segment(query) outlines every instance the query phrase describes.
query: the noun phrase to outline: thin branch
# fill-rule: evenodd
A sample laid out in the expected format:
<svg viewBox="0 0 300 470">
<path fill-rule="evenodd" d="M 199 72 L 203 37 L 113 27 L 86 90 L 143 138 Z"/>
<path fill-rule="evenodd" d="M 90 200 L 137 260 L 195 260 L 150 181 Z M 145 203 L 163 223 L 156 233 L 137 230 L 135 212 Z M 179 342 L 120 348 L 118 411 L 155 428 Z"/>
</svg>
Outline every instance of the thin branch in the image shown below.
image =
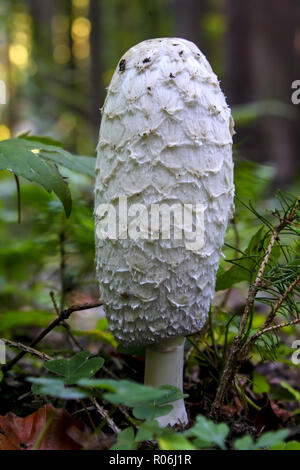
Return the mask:
<svg viewBox="0 0 300 470">
<path fill-rule="evenodd" d="M 295 325 L 300 323 L 300 317 L 289 322 L 284 322 L 270 326 L 261 330 L 254 335 L 250 338 L 249 343 L 251 342 L 252 343 L 258 339 L 261 336 L 266 333 L 272 332 L 286 327 Z"/>
<path fill-rule="evenodd" d="M 291 294 L 294 289 L 300 282 L 300 274 L 299 274 L 286 290 L 284 293 L 278 300 L 272 309 L 272 310 L 268 316 L 262 328 L 263 329 L 267 328 L 272 322 L 274 319 L 278 311 L 287 297 Z"/>
<path fill-rule="evenodd" d="M 42 353 L 31 347 L 25 345 L 19 342 L 15 342 L 1 337 L 0 342 L 1 342 L 8 346 L 22 351 L 26 354 L 28 353 L 32 356 L 36 357 L 42 361 L 44 362 L 47 361 L 52 360 L 52 358 L 46 354 Z"/>
<path fill-rule="evenodd" d="M 119 405 L 119 409 L 126 419 L 130 425 L 134 427 L 137 431 L 138 429 L 138 425 L 137 427 L 138 420 L 133 419 L 129 414 L 127 411 L 125 406 Z"/>
<path fill-rule="evenodd" d="M 116 426 L 114 422 L 110 417 L 108 413 L 97 401 L 94 397 L 89 399 L 93 404 L 99 413 L 106 421 L 109 426 L 112 430 L 112 431 L 116 433 L 120 433 L 120 429 Z M 82 346 L 76 339 L 73 335 L 70 327 L 66 321 L 62 321 L 61 325 L 66 329 L 67 333 L 74 343 L 80 350 L 85 350 Z M 50 291 L 50 295 L 54 308 L 59 317 L 60 314 L 55 297 L 54 292 Z M 95 426 L 88 409 L 85 405 L 83 399 L 81 401 L 83 408 L 88 416 L 90 423 L 95 431 Z"/>
<path fill-rule="evenodd" d="M 250 315 L 252 311 L 256 296 L 263 282 L 262 278 L 270 258 L 271 253 L 275 244 L 279 239 L 279 234 L 284 228 L 292 223 L 296 215 L 296 211 L 299 204 L 299 200 L 297 200 L 291 210 L 288 216 L 281 220 L 279 224 L 274 228 L 271 237 L 259 268 L 257 276 L 253 284 L 249 289 L 245 307 L 244 309 L 239 327 L 238 333 L 234 339 L 229 352 L 228 358 L 225 364 L 215 399 L 212 406 L 211 415 L 213 417 L 217 417 L 224 400 L 226 392 L 236 369 L 237 357 L 241 347 L 246 326 Z"/>
<path fill-rule="evenodd" d="M 20 350 L 26 354 L 28 353 L 32 356 L 36 357 L 42 361 L 45 362 L 53 360 L 52 357 L 44 353 L 42 353 L 30 347 L 20 343 L 15 342 L 2 338 L 1 337 L 0 341 L 10 347 Z M 106 421 L 108 425 L 114 433 L 119 434 L 120 430 L 113 420 L 109 415 L 109 414 L 97 401 L 95 397 L 90 397 L 90 400 L 98 412 Z M 94 429 L 95 427 L 93 422 L 82 399 L 80 400 L 84 409 L 87 413 L 92 424 Z M 125 413 L 122 409 L 122 413 Z"/>
<path fill-rule="evenodd" d="M 56 327 L 66 320 L 70 317 L 72 313 L 97 307 L 104 305 L 100 302 L 95 302 L 93 303 L 88 303 L 80 305 L 76 304 L 68 308 L 69 309 L 62 310 L 57 318 L 51 322 L 49 326 L 45 329 L 30 343 L 29 347 L 32 348 L 35 346 Z M 16 363 L 26 355 L 26 351 L 23 351 L 1 368 L 3 373 L 4 373 L 11 369 Z"/>
<path fill-rule="evenodd" d="M 105 419 L 110 428 L 112 429 L 114 433 L 119 434 L 121 431 L 109 415 L 109 414 L 97 401 L 93 396 L 92 398 L 90 398 L 91 401 L 94 405 L 96 409 L 101 416 L 101 417 Z"/>
<path fill-rule="evenodd" d="M 51 290 L 49 294 L 53 304 L 54 309 L 57 315 L 58 317 L 60 313 L 60 312 L 56 301 L 54 292 L 52 291 Z"/>
<path fill-rule="evenodd" d="M 84 349 L 80 343 L 77 340 L 72 333 L 70 325 L 65 321 L 64 320 L 61 324 L 65 329 L 67 333 L 67 334 L 77 348 L 82 351 Z M 54 292 L 51 291 L 50 294 L 51 299 L 54 307 L 56 313 L 58 317 L 60 313 L 58 307 L 55 297 Z"/>
<path fill-rule="evenodd" d="M 278 300 L 272 309 L 266 320 L 261 328 L 258 332 L 251 336 L 247 342 L 243 347 L 241 351 L 241 356 L 246 357 L 251 347 L 259 337 L 266 333 L 282 328 L 290 325 L 296 324 L 300 321 L 297 319 L 288 323 L 284 323 L 273 325 L 275 326 L 270 326 L 275 318 L 278 311 L 283 303 L 292 292 L 297 285 L 300 281 L 300 275 L 298 275 L 296 279 L 291 283 L 284 293 Z"/>
<path fill-rule="evenodd" d="M 81 399 L 80 402 L 87 416 L 92 428 L 95 433 L 96 431 L 96 427 L 94 422 L 89 411 L 89 410 L 85 404 L 83 399 Z M 92 401 L 91 399 L 90 401 Z"/>
</svg>

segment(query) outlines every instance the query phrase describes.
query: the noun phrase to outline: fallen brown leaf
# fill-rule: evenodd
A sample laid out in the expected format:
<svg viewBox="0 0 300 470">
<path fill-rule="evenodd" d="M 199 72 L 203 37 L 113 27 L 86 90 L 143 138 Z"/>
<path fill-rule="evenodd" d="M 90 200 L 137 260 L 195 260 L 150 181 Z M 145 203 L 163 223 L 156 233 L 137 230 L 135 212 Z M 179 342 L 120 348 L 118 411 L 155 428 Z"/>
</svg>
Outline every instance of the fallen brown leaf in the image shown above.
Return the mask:
<svg viewBox="0 0 300 470">
<path fill-rule="evenodd" d="M 0 450 L 80 450 L 88 440 L 91 434 L 84 422 L 73 418 L 68 412 L 63 409 L 55 409 L 52 405 L 47 404 L 32 414 L 24 418 L 19 417 L 10 412 L 4 416 L 0 416 Z"/>
<path fill-rule="evenodd" d="M 258 432 L 264 431 L 275 430 L 279 429 L 284 426 L 293 419 L 292 415 L 289 411 L 282 408 L 272 400 L 269 400 L 268 396 L 265 393 L 262 399 L 258 404 L 261 408 L 256 414 L 254 421 L 254 424 Z"/>
</svg>

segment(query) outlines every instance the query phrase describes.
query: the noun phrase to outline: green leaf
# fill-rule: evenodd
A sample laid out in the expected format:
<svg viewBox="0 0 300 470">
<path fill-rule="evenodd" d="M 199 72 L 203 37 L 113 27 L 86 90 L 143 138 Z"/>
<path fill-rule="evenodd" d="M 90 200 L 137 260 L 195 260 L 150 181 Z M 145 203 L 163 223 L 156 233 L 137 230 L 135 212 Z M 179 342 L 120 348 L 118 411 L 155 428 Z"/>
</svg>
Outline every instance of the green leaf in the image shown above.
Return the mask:
<svg viewBox="0 0 300 470">
<path fill-rule="evenodd" d="M 255 449 L 267 449 L 273 446 L 279 445 L 289 434 L 289 430 L 285 429 L 286 430 L 281 430 L 274 432 L 268 432 L 263 434 L 257 441 L 255 445 Z"/>
<path fill-rule="evenodd" d="M 172 405 L 158 405 L 155 403 L 151 404 L 147 404 L 139 405 L 133 408 L 133 415 L 138 419 L 145 420 L 151 419 L 151 420 L 157 417 L 164 416 L 171 412 L 172 410 Z"/>
<path fill-rule="evenodd" d="M 267 450 L 285 450 L 285 448 L 286 444 L 284 442 L 280 442 L 279 444 L 272 446 Z"/>
<path fill-rule="evenodd" d="M 255 448 L 255 444 L 251 436 L 250 435 L 246 435 L 241 438 L 237 439 L 234 444 L 235 449 L 238 450 L 254 450 Z"/>
<path fill-rule="evenodd" d="M 172 409 L 172 405 L 166 405 L 184 397 L 178 388 L 170 386 L 162 386 L 158 388 L 150 387 L 125 380 L 118 381 L 109 379 L 94 379 L 90 380 L 86 379 L 82 379 L 77 382 L 80 386 L 85 387 L 98 388 L 109 391 L 103 395 L 105 399 L 110 402 L 117 405 L 122 404 L 133 409 L 134 416 L 138 419 L 153 419 L 159 416 L 163 416 L 169 413 Z"/>
<path fill-rule="evenodd" d="M 181 434 L 171 434 L 171 435 L 158 438 L 158 440 L 159 446 L 161 450 L 195 450 L 197 449 L 194 445 L 190 443 L 188 439 Z"/>
<path fill-rule="evenodd" d="M 255 443 L 252 437 L 248 435 L 242 437 L 236 440 L 234 446 L 236 450 L 255 450 L 264 449 L 281 450 L 285 447 L 284 440 L 289 434 L 289 430 L 281 430 L 274 432 L 270 432 L 264 433 Z"/>
<path fill-rule="evenodd" d="M 118 435 L 117 442 L 114 446 L 111 447 L 111 450 L 134 450 L 137 448 L 138 444 L 135 440 L 134 432 L 133 428 L 130 427 L 124 430 Z"/>
<path fill-rule="evenodd" d="M 269 393 L 270 391 L 270 386 L 266 378 L 261 374 L 254 371 L 253 376 L 253 392 L 259 395 L 261 395 L 265 393 Z"/>
<path fill-rule="evenodd" d="M 133 407 L 140 404 L 152 402 L 158 400 L 166 395 L 158 389 L 157 390 L 150 387 L 143 386 L 129 381 L 124 381 L 119 382 L 115 384 L 114 389 L 114 393 L 106 393 L 105 398 L 109 401 L 116 404 L 123 404 L 126 406 Z"/>
<path fill-rule="evenodd" d="M 0 383 L 2 381 L 4 376 L 2 371 L 0 369 Z"/>
<path fill-rule="evenodd" d="M 300 442 L 294 441 L 289 441 L 289 442 L 285 444 L 282 450 L 300 450 Z"/>
<path fill-rule="evenodd" d="M 129 407 L 135 407 L 139 405 L 148 404 L 164 405 L 183 397 L 182 393 L 176 387 L 166 386 L 162 386 L 158 388 L 155 388 L 147 386 L 130 381 L 124 380 L 119 381 L 111 379 L 83 379 L 78 381 L 78 384 L 83 387 L 99 388 L 110 391 L 104 395 L 105 399 L 115 404 L 123 404 Z"/>
<path fill-rule="evenodd" d="M 164 416 L 172 411 L 172 405 L 166 405 L 167 403 L 171 403 L 181 398 L 183 398 L 187 395 L 182 395 L 181 391 L 175 387 L 165 385 L 158 388 L 164 392 L 162 396 L 154 401 L 150 403 L 146 403 L 134 407 L 133 412 L 134 416 L 138 419 L 153 419 L 160 416 Z"/>
<path fill-rule="evenodd" d="M 158 423 L 157 420 L 149 420 L 141 424 L 137 432 L 137 434 L 135 440 L 137 442 L 142 442 L 148 440 L 153 440 L 155 437 L 160 436 L 164 434 L 168 434 L 172 432 L 167 429 L 161 428 Z"/>
<path fill-rule="evenodd" d="M 173 386 L 169 385 L 163 385 L 159 387 L 159 390 L 164 393 L 163 394 L 161 398 L 155 401 L 157 405 L 161 405 L 173 402 L 179 400 L 179 399 L 188 397 L 188 394 L 184 394 L 177 388 Z"/>
<path fill-rule="evenodd" d="M 94 178 L 95 176 L 95 164 L 96 160 L 94 157 L 72 154 L 62 148 L 62 144 L 48 137 L 34 136 L 26 135 L 24 138 L 28 141 L 37 143 L 42 145 L 36 145 L 34 146 L 40 150 L 40 155 L 45 159 L 60 165 L 73 171 L 88 175 Z"/>
<path fill-rule="evenodd" d="M 19 139 L 25 139 L 29 141 L 43 143 L 41 144 L 47 145 L 51 145 L 56 147 L 63 148 L 63 147 L 62 143 L 48 136 L 40 136 L 32 135 L 28 132 L 18 136 Z"/>
<path fill-rule="evenodd" d="M 67 184 L 59 173 L 55 165 L 43 157 L 42 154 L 32 152 L 40 149 L 36 142 L 31 142 L 25 139 L 10 139 L 5 141 L 0 142 L 0 170 L 7 170 L 12 172 L 18 176 L 22 176 L 28 180 L 39 184 L 45 188 L 49 193 L 53 191 L 61 201 L 64 207 L 67 217 L 71 214 L 72 202 L 70 191 Z"/>
<path fill-rule="evenodd" d="M 32 392 L 37 395 L 48 395 L 56 398 L 67 399 L 79 399 L 87 397 L 87 394 L 84 392 L 70 387 L 66 389 L 64 382 L 58 379 L 44 378 L 45 377 L 39 378 L 29 377 L 27 380 L 33 384 L 32 388 Z"/>
<path fill-rule="evenodd" d="M 196 437 L 197 439 L 196 445 L 200 447 L 211 447 L 214 445 L 216 445 L 222 449 L 226 449 L 225 444 L 225 440 L 229 432 L 229 428 L 225 423 L 215 424 L 213 421 L 209 420 L 203 416 L 197 416 L 195 425 L 192 428 L 184 433 L 185 436 L 190 437 Z"/>
<path fill-rule="evenodd" d="M 90 355 L 90 351 L 83 351 L 76 354 L 70 359 L 59 359 L 50 361 L 45 364 L 45 368 L 54 373 L 63 377 L 65 383 L 70 385 L 75 384 L 81 379 L 88 379 L 94 375 L 102 367 L 104 363 L 104 359 L 100 357 L 96 358 L 88 359 Z"/>
</svg>

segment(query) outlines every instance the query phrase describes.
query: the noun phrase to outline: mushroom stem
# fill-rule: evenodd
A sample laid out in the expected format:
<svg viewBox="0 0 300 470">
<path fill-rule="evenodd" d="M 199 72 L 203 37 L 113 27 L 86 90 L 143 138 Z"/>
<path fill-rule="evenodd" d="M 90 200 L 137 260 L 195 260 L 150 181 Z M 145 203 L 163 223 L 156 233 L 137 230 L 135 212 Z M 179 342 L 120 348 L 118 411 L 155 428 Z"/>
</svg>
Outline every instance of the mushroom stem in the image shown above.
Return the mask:
<svg viewBox="0 0 300 470">
<path fill-rule="evenodd" d="M 156 387 L 163 385 L 172 385 L 183 391 L 183 367 L 184 349 L 185 337 L 178 337 L 156 343 L 146 348 L 145 375 L 145 385 Z M 162 428 L 169 425 L 182 424 L 187 424 L 188 422 L 184 401 L 182 398 L 170 404 L 173 406 L 172 411 L 166 415 L 156 418 Z"/>
</svg>

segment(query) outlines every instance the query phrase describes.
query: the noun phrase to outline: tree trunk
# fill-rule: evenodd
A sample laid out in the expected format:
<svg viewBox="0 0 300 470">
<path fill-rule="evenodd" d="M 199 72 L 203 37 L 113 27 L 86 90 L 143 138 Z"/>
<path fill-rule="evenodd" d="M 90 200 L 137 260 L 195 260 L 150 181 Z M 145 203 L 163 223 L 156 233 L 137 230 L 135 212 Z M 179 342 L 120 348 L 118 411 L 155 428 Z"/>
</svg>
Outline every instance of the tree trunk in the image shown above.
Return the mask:
<svg viewBox="0 0 300 470">
<path fill-rule="evenodd" d="M 201 0 L 174 0 L 174 12 L 175 32 L 176 36 L 189 40 L 193 42 L 201 49 L 201 35 L 200 20 L 202 8 L 202 4 Z"/>
<path fill-rule="evenodd" d="M 296 61 L 294 43 L 297 24 L 297 0 L 289 0 L 286 4 L 279 0 L 267 0 L 263 2 L 259 0 L 241 0 L 237 2 L 233 0 L 228 0 L 228 7 L 229 23 L 227 40 L 228 54 L 227 60 L 228 66 L 228 76 L 226 82 L 227 93 L 230 104 L 239 104 L 244 102 L 274 100 L 282 102 L 286 106 L 291 106 L 291 83 L 296 78 Z M 251 142 L 245 150 L 245 154 L 261 161 L 273 161 L 276 167 L 276 179 L 282 188 L 292 181 L 297 166 L 295 121 L 287 117 L 277 116 L 267 116 L 260 119 L 255 127 L 241 132 L 239 141 L 251 134 Z"/>
</svg>

